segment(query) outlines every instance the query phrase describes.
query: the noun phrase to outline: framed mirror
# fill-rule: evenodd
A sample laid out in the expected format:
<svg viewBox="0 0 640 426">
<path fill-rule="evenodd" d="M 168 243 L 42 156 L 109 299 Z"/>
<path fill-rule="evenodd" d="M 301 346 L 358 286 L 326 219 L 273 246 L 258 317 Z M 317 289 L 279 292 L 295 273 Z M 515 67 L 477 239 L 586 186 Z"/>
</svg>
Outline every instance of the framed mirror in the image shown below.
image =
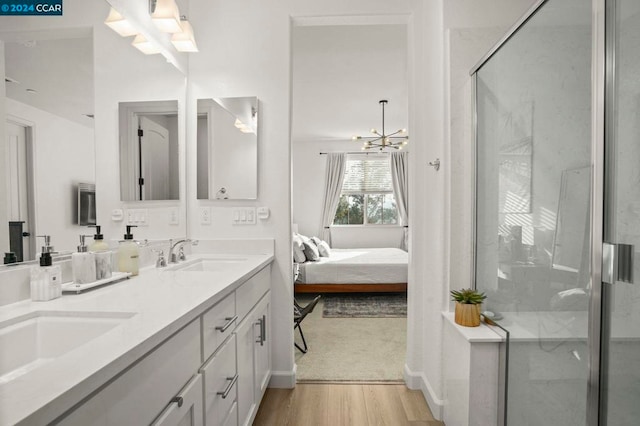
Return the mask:
<svg viewBox="0 0 640 426">
<path fill-rule="evenodd" d="M 120 173 L 121 201 L 179 200 L 179 160 L 178 104 L 176 100 L 163 101 L 119 102 Z"/>
<path fill-rule="evenodd" d="M 0 98 L 4 104 L 3 145 L 6 169 L 0 174 L 0 185 L 3 198 L 0 209 L 2 224 L 0 235 L 1 253 L 12 252 L 17 262 L 35 260 L 43 241 L 36 241 L 35 235 L 49 235 L 56 251 L 62 253 L 74 250 L 78 243 L 78 233 L 89 233 L 84 225 L 96 221 L 95 204 L 96 190 L 92 191 L 93 199 L 86 198 L 84 188 L 95 188 L 94 95 L 94 40 L 91 27 L 52 29 L 48 31 L 8 31 L 0 34 L 0 42 L 4 47 L 0 59 L 4 72 L 6 93 Z"/>
<path fill-rule="evenodd" d="M 197 124 L 197 199 L 222 200 L 257 199 L 258 129 L 258 97 L 236 97 L 230 98 L 198 99 L 197 104 L 198 113 Z"/>
</svg>

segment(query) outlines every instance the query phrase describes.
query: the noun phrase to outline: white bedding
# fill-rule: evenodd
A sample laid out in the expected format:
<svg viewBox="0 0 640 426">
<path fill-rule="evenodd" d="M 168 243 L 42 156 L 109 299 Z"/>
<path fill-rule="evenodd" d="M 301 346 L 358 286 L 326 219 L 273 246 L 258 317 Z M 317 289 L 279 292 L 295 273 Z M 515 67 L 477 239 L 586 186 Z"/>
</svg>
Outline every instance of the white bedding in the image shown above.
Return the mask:
<svg viewBox="0 0 640 426">
<path fill-rule="evenodd" d="M 331 249 L 331 257 L 321 257 L 317 262 L 307 262 L 300 264 L 300 274 L 296 282 L 310 284 L 345 284 L 356 283 L 361 284 L 406 283 L 408 274 L 408 253 L 398 248 L 365 248 L 363 249 Z"/>
</svg>

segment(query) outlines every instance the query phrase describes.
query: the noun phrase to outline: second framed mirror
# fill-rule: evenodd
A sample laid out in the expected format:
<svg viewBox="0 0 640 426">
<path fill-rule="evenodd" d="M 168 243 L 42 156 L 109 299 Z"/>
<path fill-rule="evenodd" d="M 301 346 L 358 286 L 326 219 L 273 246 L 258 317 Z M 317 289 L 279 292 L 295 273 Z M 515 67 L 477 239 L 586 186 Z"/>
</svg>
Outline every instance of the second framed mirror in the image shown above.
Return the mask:
<svg viewBox="0 0 640 426">
<path fill-rule="evenodd" d="M 221 200 L 257 199 L 258 123 L 258 97 L 237 97 L 229 98 L 197 99 L 198 114 L 197 128 L 197 199 Z"/>
</svg>

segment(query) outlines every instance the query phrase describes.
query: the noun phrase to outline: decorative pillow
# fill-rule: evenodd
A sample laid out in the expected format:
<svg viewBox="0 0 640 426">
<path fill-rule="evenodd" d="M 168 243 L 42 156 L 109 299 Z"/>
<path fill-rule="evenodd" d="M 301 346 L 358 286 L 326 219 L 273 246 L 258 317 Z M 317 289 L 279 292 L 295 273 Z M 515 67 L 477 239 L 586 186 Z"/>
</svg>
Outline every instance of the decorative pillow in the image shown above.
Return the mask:
<svg viewBox="0 0 640 426">
<path fill-rule="evenodd" d="M 319 253 L 321 257 L 330 257 L 331 251 L 330 253 L 330 248 L 327 242 L 321 240 L 319 244 L 317 246 Z"/>
<path fill-rule="evenodd" d="M 318 249 L 312 241 L 306 242 L 306 240 L 303 244 L 304 248 L 304 254 L 307 260 L 312 261 L 316 261 L 320 258 L 319 254 Z"/>
<path fill-rule="evenodd" d="M 293 254 L 294 262 L 299 263 L 303 263 L 307 260 L 304 251 L 303 241 L 298 234 L 293 234 Z"/>
</svg>

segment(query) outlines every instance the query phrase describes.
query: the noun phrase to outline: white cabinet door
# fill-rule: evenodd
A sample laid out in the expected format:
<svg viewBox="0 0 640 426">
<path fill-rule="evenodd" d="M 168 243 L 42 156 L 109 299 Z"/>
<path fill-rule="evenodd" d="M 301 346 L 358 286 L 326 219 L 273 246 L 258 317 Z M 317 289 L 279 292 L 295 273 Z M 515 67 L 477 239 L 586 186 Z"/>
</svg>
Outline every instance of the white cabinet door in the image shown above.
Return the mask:
<svg viewBox="0 0 640 426">
<path fill-rule="evenodd" d="M 254 332 L 254 320 L 251 312 L 240 324 L 236 329 L 237 359 L 237 370 L 238 378 L 237 382 L 238 422 L 239 425 L 245 425 L 249 423 L 256 409 L 254 391 L 255 387 L 254 382 L 254 343 L 255 339 Z"/>
<path fill-rule="evenodd" d="M 174 397 L 170 404 L 151 425 L 153 426 L 203 426 L 203 406 L 202 383 L 202 376 L 198 373 L 180 392 L 176 397 Z"/>
<path fill-rule="evenodd" d="M 270 319 L 270 293 L 267 294 L 256 307 L 253 313 L 256 337 L 254 341 L 255 381 L 255 396 L 256 402 L 258 405 L 267 387 L 271 376 L 271 355 L 270 344 L 271 340 Z"/>
</svg>

